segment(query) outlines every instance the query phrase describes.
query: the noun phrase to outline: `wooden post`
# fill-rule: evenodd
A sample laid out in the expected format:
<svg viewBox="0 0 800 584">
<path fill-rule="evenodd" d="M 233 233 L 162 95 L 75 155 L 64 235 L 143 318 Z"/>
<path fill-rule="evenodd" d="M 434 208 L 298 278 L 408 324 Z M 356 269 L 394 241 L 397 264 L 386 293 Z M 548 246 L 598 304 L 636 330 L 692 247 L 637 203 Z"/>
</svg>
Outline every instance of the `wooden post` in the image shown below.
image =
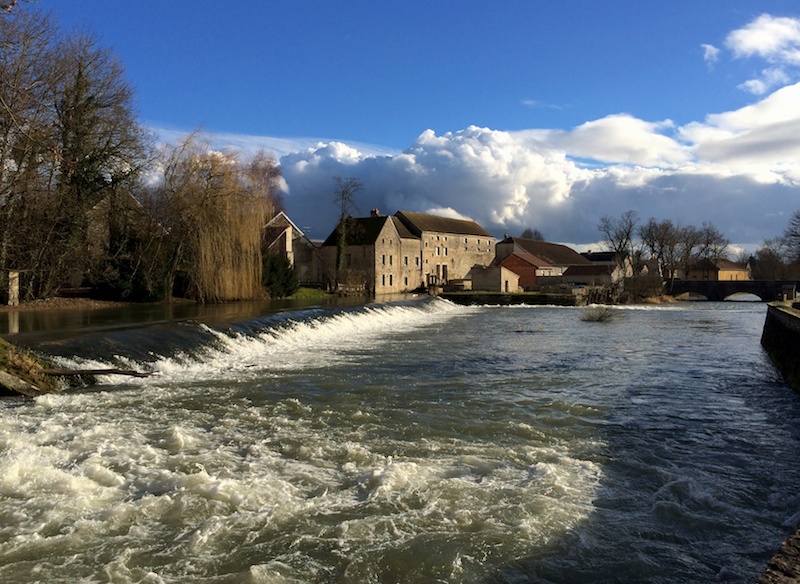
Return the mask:
<svg viewBox="0 0 800 584">
<path fill-rule="evenodd" d="M 19 271 L 9 271 L 9 282 L 8 301 L 8 305 L 13 306 L 17 306 L 19 303 Z"/>
</svg>

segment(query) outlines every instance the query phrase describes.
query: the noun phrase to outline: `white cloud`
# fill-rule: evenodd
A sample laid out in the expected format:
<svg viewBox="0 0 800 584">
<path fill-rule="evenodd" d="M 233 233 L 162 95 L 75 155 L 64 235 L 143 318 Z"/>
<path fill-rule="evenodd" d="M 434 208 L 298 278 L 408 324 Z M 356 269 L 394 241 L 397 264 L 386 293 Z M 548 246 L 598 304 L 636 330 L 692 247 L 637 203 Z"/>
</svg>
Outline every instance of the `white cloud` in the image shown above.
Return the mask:
<svg viewBox="0 0 800 584">
<path fill-rule="evenodd" d="M 746 108 L 709 115 L 705 120 L 677 127 L 669 121 L 649 122 L 623 113 L 588 122 L 569 131 L 533 129 L 512 133 L 473 126 L 441 135 L 425 130 L 407 150 L 391 155 L 375 155 L 339 142 L 322 143 L 280 158 L 289 191 L 286 197 L 287 209 L 300 226 L 311 228 L 310 237 L 324 239 L 336 224 L 332 176 L 355 176 L 365 185 L 356 200 L 362 214 L 375 207 L 388 214 L 400 209 L 472 218 L 496 235 L 520 233 L 524 227 L 537 227 L 551 240 L 585 245 L 598 240 L 597 221 L 602 215 L 616 215 L 635 208 L 643 219 L 652 216 L 692 225 L 712 220 L 733 242 L 749 244 L 782 233 L 788 216 L 800 206 L 800 115 L 795 104 L 800 103 L 800 84 L 785 87 Z"/>
<path fill-rule="evenodd" d="M 708 44 L 702 44 L 701 46 L 704 51 L 704 60 L 711 65 L 712 65 L 718 61 L 720 53 L 720 49 L 712 45 Z"/>
<path fill-rule="evenodd" d="M 326 138 L 312 137 L 275 137 L 228 133 L 212 132 L 206 132 L 202 128 L 198 131 L 202 136 L 210 138 L 212 148 L 224 151 L 238 151 L 245 159 L 261 150 L 271 153 L 277 158 L 295 152 L 315 147 L 332 141 Z M 177 143 L 188 137 L 188 131 L 154 125 L 149 128 L 155 133 L 159 141 L 165 143 Z M 358 142 L 350 142 L 350 147 L 357 149 L 363 155 L 382 155 L 395 154 L 397 150 L 376 145 Z"/>
<path fill-rule="evenodd" d="M 521 102 L 524 106 L 536 109 L 537 108 L 552 109 L 559 110 L 564 109 L 563 106 L 532 99 L 525 99 Z"/>
<path fill-rule="evenodd" d="M 788 17 L 777 17 L 767 14 L 763 14 L 744 27 L 730 33 L 725 42 L 726 46 L 731 49 L 736 57 L 746 57 L 759 56 L 771 62 L 796 65 L 800 65 L 800 19 Z"/>
<path fill-rule="evenodd" d="M 756 57 L 766 60 L 771 66 L 763 70 L 760 76 L 743 82 L 738 88 L 755 95 L 763 95 L 774 88 L 791 82 L 797 78 L 797 69 L 800 65 L 800 19 L 788 17 L 777 17 L 767 14 L 762 14 L 744 27 L 731 32 L 725 40 L 725 44 L 733 53 L 736 58 L 749 58 Z"/>
<path fill-rule="evenodd" d="M 757 174 L 763 177 L 763 171 L 771 168 L 789 170 L 797 167 L 800 156 L 800 110 L 797 106 L 800 101 L 800 83 L 781 88 L 760 101 L 737 110 L 708 116 L 704 122 L 688 124 L 679 130 L 679 135 L 683 140 L 693 143 L 694 151 L 700 160 L 720 166 L 735 166 L 742 172 L 741 164 L 749 165 L 751 170 L 758 166 L 762 169 Z M 796 181 L 790 178 L 783 178 L 791 183 Z"/>
<path fill-rule="evenodd" d="M 573 156 L 604 162 L 624 163 L 647 166 L 669 166 L 689 161 L 690 155 L 686 148 L 663 132 L 674 128 L 672 121 L 647 122 L 626 114 L 616 114 L 597 120 L 587 122 L 569 132 L 555 131 L 545 135 L 549 143 L 568 152 Z"/>
</svg>

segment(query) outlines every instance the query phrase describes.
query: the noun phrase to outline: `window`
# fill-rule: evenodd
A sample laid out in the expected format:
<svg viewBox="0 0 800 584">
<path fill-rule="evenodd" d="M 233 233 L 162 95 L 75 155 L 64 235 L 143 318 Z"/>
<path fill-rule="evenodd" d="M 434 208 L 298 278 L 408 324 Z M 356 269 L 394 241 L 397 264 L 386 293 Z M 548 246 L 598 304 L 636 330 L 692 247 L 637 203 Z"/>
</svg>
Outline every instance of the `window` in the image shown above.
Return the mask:
<svg viewBox="0 0 800 584">
<path fill-rule="evenodd" d="M 391 287 L 393 284 L 393 275 L 390 274 L 389 277 L 389 286 Z"/>
<path fill-rule="evenodd" d="M 408 277 L 404 277 L 404 286 L 408 287 Z"/>
<path fill-rule="evenodd" d="M 386 282 L 386 278 L 385 274 L 383 275 L 382 276 L 381 285 L 384 286 L 385 286 Z"/>
<path fill-rule="evenodd" d="M 382 265 L 385 265 L 386 263 L 386 255 L 384 255 L 386 254 L 382 255 Z"/>
<path fill-rule="evenodd" d="M 407 266 L 408 264 L 408 256 L 404 256 L 404 265 Z"/>
<path fill-rule="evenodd" d="M 420 264 L 420 259 L 421 258 L 417 257 L 415 259 L 415 264 L 418 268 Z"/>
<path fill-rule="evenodd" d="M 389 257 L 389 264 L 390 266 L 393 265 L 393 257 L 391 254 Z"/>
<path fill-rule="evenodd" d="M 448 249 L 446 246 L 444 249 L 444 255 L 447 256 L 448 254 Z"/>
<path fill-rule="evenodd" d="M 441 251 L 440 247 L 437 246 L 436 249 L 436 254 L 437 256 L 441 255 Z"/>
</svg>

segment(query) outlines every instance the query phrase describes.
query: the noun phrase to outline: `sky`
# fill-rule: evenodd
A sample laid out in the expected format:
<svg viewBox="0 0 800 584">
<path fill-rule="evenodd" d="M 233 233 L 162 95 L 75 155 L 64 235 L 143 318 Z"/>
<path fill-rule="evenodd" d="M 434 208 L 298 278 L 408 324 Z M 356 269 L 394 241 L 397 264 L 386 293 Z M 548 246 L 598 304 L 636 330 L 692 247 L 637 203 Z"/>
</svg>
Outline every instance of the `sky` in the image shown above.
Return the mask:
<svg viewBox="0 0 800 584">
<path fill-rule="evenodd" d="M 403 209 L 475 220 L 496 237 L 519 234 L 527 227 L 539 229 L 547 239 L 587 249 L 601 240 L 598 219 L 634 209 L 643 222 L 650 218 L 684 224 L 713 223 L 734 245 L 753 252 L 764 240 L 781 234 L 800 203 L 800 4 L 796 0 L 643 2 L 632 0 L 585 1 L 361 0 L 241 0 L 234 2 L 199 0 L 38 0 L 23 6 L 52 13 L 65 29 L 87 28 L 118 55 L 135 90 L 139 121 L 169 143 L 197 130 L 207 135 L 216 149 L 236 149 L 245 158 L 262 148 L 274 154 L 282 166 L 286 212 L 312 239 L 324 239 L 337 224 L 334 177 L 356 178 L 364 185 L 356 198 L 357 216 L 376 208 L 387 214 Z"/>
</svg>

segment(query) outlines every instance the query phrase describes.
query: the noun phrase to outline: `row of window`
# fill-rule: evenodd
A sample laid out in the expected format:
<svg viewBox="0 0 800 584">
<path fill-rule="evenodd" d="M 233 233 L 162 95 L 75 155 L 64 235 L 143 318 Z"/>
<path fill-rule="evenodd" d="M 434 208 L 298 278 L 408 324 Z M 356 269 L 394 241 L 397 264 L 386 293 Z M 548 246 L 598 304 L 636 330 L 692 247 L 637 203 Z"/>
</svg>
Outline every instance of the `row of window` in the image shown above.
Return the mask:
<svg viewBox="0 0 800 584">
<path fill-rule="evenodd" d="M 383 274 L 381 277 L 381 282 L 382 286 L 386 286 L 387 279 L 387 275 Z M 390 287 L 393 286 L 393 275 L 389 273 L 388 278 L 388 284 Z M 408 277 L 403 278 L 404 282 L 404 286 L 408 288 Z"/>
<path fill-rule="evenodd" d="M 408 256 L 404 256 L 403 261 L 403 265 L 408 266 L 409 264 L 409 260 Z M 382 256 L 382 265 L 386 265 L 387 263 L 386 261 L 387 257 L 384 253 Z M 389 260 L 388 265 L 393 265 L 393 256 L 389 254 L 388 258 Z M 420 258 L 415 256 L 415 265 L 418 267 L 420 264 Z"/>
</svg>

